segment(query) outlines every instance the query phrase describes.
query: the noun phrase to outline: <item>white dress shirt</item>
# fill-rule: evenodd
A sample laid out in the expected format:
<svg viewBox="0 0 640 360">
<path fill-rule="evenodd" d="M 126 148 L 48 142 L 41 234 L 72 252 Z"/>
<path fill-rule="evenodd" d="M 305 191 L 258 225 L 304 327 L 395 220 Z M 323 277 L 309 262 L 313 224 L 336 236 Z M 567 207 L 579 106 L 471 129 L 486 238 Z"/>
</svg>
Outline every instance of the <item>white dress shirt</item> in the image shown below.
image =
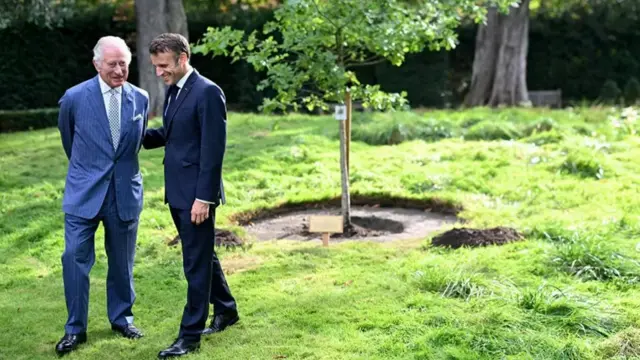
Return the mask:
<svg viewBox="0 0 640 360">
<path fill-rule="evenodd" d="M 194 70 L 191 66 L 190 68 L 187 72 L 176 84 L 177 88 L 178 86 L 178 91 L 175 98 L 177 100 L 180 94 L 181 90 L 189 77 L 193 72 Z M 167 104 L 167 106 L 165 110 L 165 116 L 167 111 L 171 102 L 171 98 L 169 98 Z"/>
<path fill-rule="evenodd" d="M 112 89 L 99 75 L 98 77 L 100 86 L 106 113 L 108 116 L 109 112 L 109 106 L 111 95 L 109 91 Z M 118 102 L 118 114 L 121 114 L 122 100 L 121 102 L 122 94 L 122 86 L 117 86 L 119 87 L 113 88 L 116 90 Z"/>
</svg>

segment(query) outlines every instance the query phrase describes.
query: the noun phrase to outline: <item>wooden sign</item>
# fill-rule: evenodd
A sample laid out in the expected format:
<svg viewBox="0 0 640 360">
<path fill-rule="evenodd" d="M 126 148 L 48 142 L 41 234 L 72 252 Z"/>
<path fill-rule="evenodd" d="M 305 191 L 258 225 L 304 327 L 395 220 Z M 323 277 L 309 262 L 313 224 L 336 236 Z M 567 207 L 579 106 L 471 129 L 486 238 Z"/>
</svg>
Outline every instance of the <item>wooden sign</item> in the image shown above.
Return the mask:
<svg viewBox="0 0 640 360">
<path fill-rule="evenodd" d="M 321 216 L 309 216 L 309 231 L 312 232 L 343 233 L 343 225 L 342 216 Z"/>
<path fill-rule="evenodd" d="M 331 233 L 343 233 L 343 221 L 342 216 L 319 216 L 309 216 L 309 232 L 322 233 L 323 246 L 328 246 L 329 241 L 329 237 Z"/>
<path fill-rule="evenodd" d="M 343 121 L 347 119 L 347 109 L 346 105 L 336 105 L 335 108 L 335 113 L 334 115 L 336 120 L 341 121 Z"/>
</svg>

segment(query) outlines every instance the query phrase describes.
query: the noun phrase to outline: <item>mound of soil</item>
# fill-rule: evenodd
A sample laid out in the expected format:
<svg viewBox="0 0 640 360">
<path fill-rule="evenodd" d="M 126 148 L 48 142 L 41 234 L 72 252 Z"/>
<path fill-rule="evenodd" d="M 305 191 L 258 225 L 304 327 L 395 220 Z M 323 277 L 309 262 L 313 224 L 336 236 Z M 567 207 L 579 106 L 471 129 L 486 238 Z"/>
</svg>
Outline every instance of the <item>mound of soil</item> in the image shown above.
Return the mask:
<svg viewBox="0 0 640 360">
<path fill-rule="evenodd" d="M 232 247 L 241 246 L 243 245 L 244 241 L 235 234 L 228 230 L 222 229 L 215 229 L 215 242 L 216 246 Z M 175 238 L 168 243 L 169 246 L 173 246 L 177 245 L 180 241 L 179 234 Z"/>
<path fill-rule="evenodd" d="M 229 247 L 242 246 L 244 243 L 244 241 L 231 231 L 222 229 L 215 229 L 215 240 L 216 246 L 222 246 Z"/>
<path fill-rule="evenodd" d="M 522 235 L 517 230 L 506 227 L 494 227 L 496 228 L 484 229 L 458 228 L 447 231 L 437 236 L 432 239 L 432 246 L 455 248 L 466 247 L 478 247 L 492 245 L 500 245 L 516 241 L 520 241 L 524 239 Z"/>
</svg>

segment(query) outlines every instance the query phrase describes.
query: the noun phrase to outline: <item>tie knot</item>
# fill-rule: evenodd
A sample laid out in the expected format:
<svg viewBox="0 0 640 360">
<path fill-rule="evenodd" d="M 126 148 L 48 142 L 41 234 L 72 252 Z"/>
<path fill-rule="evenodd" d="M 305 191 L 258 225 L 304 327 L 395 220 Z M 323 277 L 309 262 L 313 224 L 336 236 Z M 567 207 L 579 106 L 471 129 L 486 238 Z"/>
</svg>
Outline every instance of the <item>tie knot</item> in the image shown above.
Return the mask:
<svg viewBox="0 0 640 360">
<path fill-rule="evenodd" d="M 115 88 L 111 88 L 109 91 L 110 95 L 114 96 L 118 94 L 118 92 Z"/>
</svg>

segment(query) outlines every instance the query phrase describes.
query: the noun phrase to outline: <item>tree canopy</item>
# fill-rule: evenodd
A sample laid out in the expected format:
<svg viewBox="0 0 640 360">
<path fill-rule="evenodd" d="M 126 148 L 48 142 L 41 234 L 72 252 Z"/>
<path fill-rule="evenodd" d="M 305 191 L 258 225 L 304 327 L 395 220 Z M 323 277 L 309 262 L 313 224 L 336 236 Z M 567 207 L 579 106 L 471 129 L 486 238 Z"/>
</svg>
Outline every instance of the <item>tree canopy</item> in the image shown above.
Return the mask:
<svg viewBox="0 0 640 360">
<path fill-rule="evenodd" d="M 0 2 L 0 29 L 5 28 L 20 22 L 35 23 L 47 27 L 61 23 L 72 11 L 72 9 L 75 4 L 75 0 L 4 0 Z"/>
<path fill-rule="evenodd" d="M 406 104 L 405 94 L 391 94 L 383 92 L 378 85 L 361 85 L 353 69 L 359 66 L 364 66 L 386 61 L 398 66 L 402 64 L 407 54 L 423 51 L 426 47 L 433 50 L 450 49 L 457 43 L 456 29 L 464 17 L 470 17 L 479 22 L 484 20 L 489 5 L 497 5 L 505 11 L 508 6 L 517 4 L 518 0 L 491 0 L 480 6 L 476 0 L 441 0 L 419 1 L 383 0 L 289 0 L 276 9 L 273 20 L 264 27 L 262 35 L 257 31 L 248 34 L 230 27 L 216 28 L 210 27 L 205 35 L 193 48 L 193 53 L 230 56 L 236 61 L 243 58 L 258 71 L 266 71 L 266 79 L 259 84 L 258 90 L 269 88 L 275 90 L 275 97 L 265 98 L 262 109 L 266 111 L 295 111 L 304 106 L 311 110 L 317 107 L 327 109 L 329 103 L 341 102 L 348 86 L 354 101 L 362 101 L 364 106 L 384 110 L 399 108 Z"/>
</svg>

